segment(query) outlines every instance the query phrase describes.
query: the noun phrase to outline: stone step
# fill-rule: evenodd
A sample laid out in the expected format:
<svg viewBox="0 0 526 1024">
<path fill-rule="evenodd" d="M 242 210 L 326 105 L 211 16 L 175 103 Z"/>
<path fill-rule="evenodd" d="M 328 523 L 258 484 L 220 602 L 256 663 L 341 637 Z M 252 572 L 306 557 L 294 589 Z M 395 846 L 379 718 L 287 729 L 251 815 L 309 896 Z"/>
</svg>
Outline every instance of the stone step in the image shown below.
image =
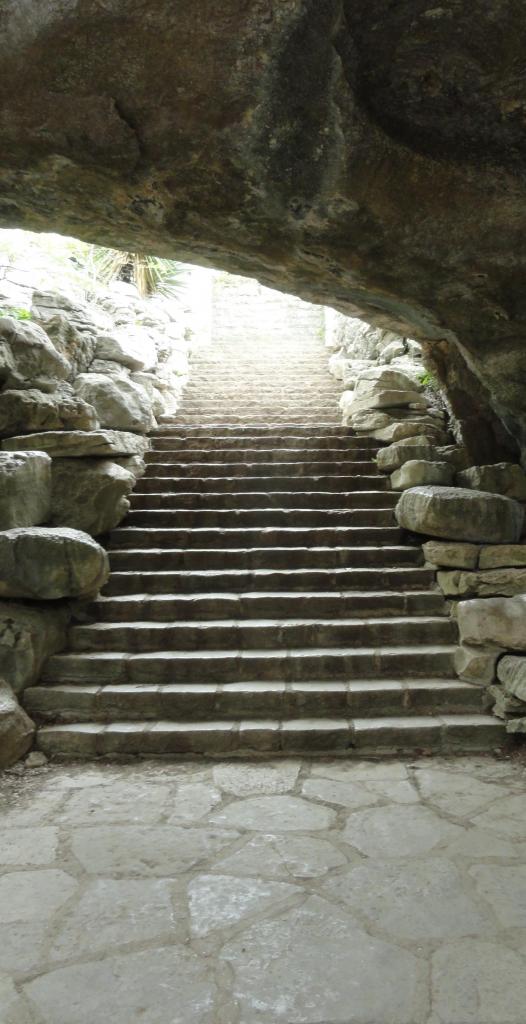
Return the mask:
<svg viewBox="0 0 526 1024">
<path fill-rule="evenodd" d="M 153 509 L 166 510 L 175 509 L 208 510 L 265 509 L 273 506 L 278 510 L 330 511 L 335 512 L 374 508 L 393 510 L 399 498 L 399 493 L 386 490 L 343 491 L 337 492 L 265 491 L 224 492 L 216 493 L 180 492 L 172 493 L 149 491 L 142 493 L 137 488 L 130 496 L 132 509 Z"/>
<path fill-rule="evenodd" d="M 276 410 L 264 410 L 252 408 L 247 408 L 246 414 L 236 413 L 230 413 L 226 410 L 224 414 L 224 421 L 231 425 L 252 425 L 255 411 L 262 420 L 266 419 L 277 424 L 296 424 L 310 423 L 314 426 L 318 424 L 321 420 L 338 424 L 340 417 L 325 408 L 321 409 L 309 407 L 302 410 L 295 409 L 293 415 L 287 414 L 284 409 L 282 415 Z M 207 426 L 219 425 L 223 420 L 223 415 L 220 410 L 207 412 L 200 411 L 186 412 L 182 409 L 178 413 L 177 422 L 181 424 Z"/>
<path fill-rule="evenodd" d="M 351 475 L 342 473 L 337 475 L 303 476 L 281 475 L 277 474 L 270 476 L 257 475 L 244 477 L 220 475 L 193 476 L 186 474 L 182 476 L 165 477 L 159 476 L 144 476 L 138 481 L 137 493 L 160 492 L 172 493 L 193 491 L 203 494 L 207 493 L 257 491 L 287 492 L 292 491 L 334 491 L 339 492 L 353 490 L 388 490 L 388 480 L 380 475 Z"/>
<path fill-rule="evenodd" d="M 212 620 L 170 623 L 151 621 L 137 621 L 126 623 L 99 622 L 88 625 L 75 625 L 69 631 L 69 650 L 74 651 L 115 651 L 136 652 L 250 649 L 260 650 L 306 648 L 372 647 L 376 645 L 406 646 L 421 642 L 428 645 L 454 642 L 458 636 L 454 620 L 446 617 L 421 617 L 310 619 Z"/>
<path fill-rule="evenodd" d="M 424 561 L 421 547 L 387 545 L 383 547 L 373 546 L 303 548 L 299 547 L 276 547 L 181 549 L 126 549 L 110 551 L 110 564 L 112 571 L 129 571 L 140 572 L 170 570 L 255 569 L 335 569 L 340 568 L 420 566 Z"/>
<path fill-rule="evenodd" d="M 116 597 L 100 597 L 92 603 L 88 611 L 90 616 L 98 621 L 129 622 L 136 620 L 179 622 L 203 620 L 268 618 L 272 615 L 281 618 L 346 618 L 368 616 L 428 616 L 447 615 L 447 606 L 441 592 L 428 590 L 413 592 L 375 592 L 353 591 L 330 593 L 321 591 L 301 593 L 290 591 L 263 592 L 170 594 L 154 596 L 146 594 Z"/>
<path fill-rule="evenodd" d="M 318 462 L 277 460 L 269 462 L 213 461 L 211 459 L 204 462 L 190 461 L 153 461 L 146 465 L 145 478 L 214 477 L 247 477 L 251 479 L 255 477 L 271 478 L 275 475 L 282 478 L 293 477 L 309 478 L 313 476 L 347 477 L 362 476 L 369 478 L 379 474 L 375 461 L 327 460 Z"/>
<path fill-rule="evenodd" d="M 156 594 L 196 594 L 212 591 L 222 592 L 313 591 L 337 592 L 345 588 L 364 591 L 417 590 L 435 585 L 435 575 L 433 570 L 420 567 L 387 568 L 383 565 L 375 568 L 319 568 L 275 570 L 261 569 L 237 569 L 178 571 L 113 571 L 104 589 L 105 595 Z"/>
<path fill-rule="evenodd" d="M 240 756 L 254 754 L 284 754 L 365 756 L 372 755 L 413 755 L 421 752 L 443 754 L 494 750 L 505 740 L 505 724 L 488 715 L 440 715 L 433 716 L 395 716 L 383 718 L 341 718 L 283 719 L 279 721 L 252 719 L 244 722 L 209 720 L 194 723 L 172 721 L 142 722 L 82 723 L 46 726 L 38 731 L 36 747 L 49 756 L 89 758 L 122 754 L 149 756 L 185 755 Z"/>
<path fill-rule="evenodd" d="M 454 677 L 453 657 L 456 647 L 447 644 L 337 648 L 245 649 L 174 650 L 136 653 L 110 652 L 83 652 L 54 655 L 48 659 L 41 677 L 42 682 L 107 684 L 136 683 L 224 683 L 241 682 L 252 679 L 291 682 L 326 678 L 335 680 L 363 678 L 376 679 L 399 677 L 421 678 L 430 675 L 437 678 Z"/>
<path fill-rule="evenodd" d="M 187 529 L 160 527 L 137 527 L 129 526 L 116 528 L 109 535 L 109 546 L 111 551 L 118 549 L 165 549 L 170 552 L 175 549 L 196 550 L 212 549 L 297 548 L 339 548 L 363 545 L 373 546 L 394 545 L 400 544 L 402 532 L 398 526 L 340 526 L 298 527 L 244 527 L 240 528 L 224 527 L 199 527 Z"/>
<path fill-rule="evenodd" d="M 190 435 L 155 435 L 152 439 L 152 451 L 158 452 L 167 451 L 188 451 L 201 450 L 207 452 L 220 450 L 231 452 L 233 456 L 239 449 L 256 453 L 261 450 L 271 453 L 270 458 L 274 459 L 274 452 L 278 453 L 286 449 L 289 453 L 330 449 L 334 451 L 365 452 L 376 454 L 381 445 L 374 439 L 334 434 L 324 435 L 298 435 L 289 433 L 269 438 L 264 435 L 216 435 L 212 436 Z"/>
<path fill-rule="evenodd" d="M 305 527 L 357 526 L 366 527 L 391 526 L 395 523 L 392 509 L 383 509 L 373 508 L 340 510 L 320 509 L 222 509 L 209 510 L 197 508 L 190 510 L 139 509 L 133 508 L 126 517 L 126 524 L 130 527 L 163 528 L 199 528 L 212 527 L 223 528 L 257 527 L 261 529 L 280 526 L 292 528 Z"/>
<path fill-rule="evenodd" d="M 258 463 L 270 464 L 277 463 L 296 463 L 310 465 L 319 463 L 328 464 L 363 465 L 370 468 L 375 463 L 371 456 L 371 449 L 351 448 L 347 450 L 340 448 L 281 448 L 267 449 L 234 448 L 196 449 L 187 449 L 182 446 L 178 448 L 153 450 L 147 452 L 145 458 L 147 463 L 154 464 L 159 463 L 174 466 L 181 463 L 200 463 L 206 465 L 219 463 L 232 464 L 240 463 L 246 467 Z"/>
<path fill-rule="evenodd" d="M 352 437 L 357 438 L 353 430 L 334 423 L 320 423 L 313 425 L 291 423 L 278 425 L 255 422 L 251 424 L 239 425 L 227 423 L 216 423 L 214 432 L 217 436 L 226 437 L 261 437 L 269 439 L 285 437 L 289 432 L 295 436 L 309 437 L 317 437 L 322 433 L 326 436 Z M 205 437 L 210 435 L 210 428 L 206 426 L 180 424 L 175 417 L 161 417 L 161 422 L 150 434 L 151 438 L 188 436 Z"/>
<path fill-rule="evenodd" d="M 26 689 L 24 697 L 24 705 L 28 713 L 44 721 L 52 719 L 57 722 L 87 721 L 110 722 L 124 718 L 130 721 L 176 720 L 189 722 L 197 720 L 263 718 L 278 720 L 285 718 L 306 718 L 324 715 L 331 717 L 356 716 L 367 718 L 392 715 L 481 712 L 483 698 L 481 688 L 458 680 L 427 678 L 423 680 L 359 680 L 337 682 L 326 680 L 298 683 L 286 683 L 279 681 L 262 681 L 227 684 L 176 684 L 67 685 L 43 685 Z"/>
</svg>

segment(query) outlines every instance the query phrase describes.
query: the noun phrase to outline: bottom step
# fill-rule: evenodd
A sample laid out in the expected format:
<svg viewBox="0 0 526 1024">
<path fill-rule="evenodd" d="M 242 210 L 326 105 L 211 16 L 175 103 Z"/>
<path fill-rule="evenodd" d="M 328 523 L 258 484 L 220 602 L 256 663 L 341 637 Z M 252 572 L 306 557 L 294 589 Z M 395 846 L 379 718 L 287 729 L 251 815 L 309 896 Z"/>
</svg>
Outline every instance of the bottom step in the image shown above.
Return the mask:
<svg viewBox="0 0 526 1024">
<path fill-rule="evenodd" d="M 415 754 L 419 752 L 459 753 L 492 750 L 501 745 L 506 738 L 505 725 L 493 717 L 484 715 L 444 715 L 418 717 L 309 719 L 185 722 L 116 722 L 109 725 L 97 723 L 82 723 L 41 727 L 37 734 L 37 748 L 50 756 L 88 758 L 118 755 L 164 756 L 173 755 L 245 756 L 271 753 L 276 754 L 334 755 L 349 756 L 369 754 Z"/>
</svg>

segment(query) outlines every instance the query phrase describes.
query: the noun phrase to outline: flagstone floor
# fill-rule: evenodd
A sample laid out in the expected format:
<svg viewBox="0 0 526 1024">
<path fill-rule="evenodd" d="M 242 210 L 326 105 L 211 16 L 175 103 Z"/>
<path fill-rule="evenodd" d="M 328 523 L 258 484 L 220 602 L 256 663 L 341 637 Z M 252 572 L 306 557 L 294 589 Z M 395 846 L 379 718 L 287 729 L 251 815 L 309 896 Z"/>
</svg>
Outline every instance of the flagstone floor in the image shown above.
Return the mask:
<svg viewBox="0 0 526 1024">
<path fill-rule="evenodd" d="M 424 1024 L 524 1024 L 526 1013 L 526 770 L 518 761 L 488 757 L 362 762 L 328 760 L 61 765 L 7 772 L 0 778 L 0 1024 Z"/>
</svg>

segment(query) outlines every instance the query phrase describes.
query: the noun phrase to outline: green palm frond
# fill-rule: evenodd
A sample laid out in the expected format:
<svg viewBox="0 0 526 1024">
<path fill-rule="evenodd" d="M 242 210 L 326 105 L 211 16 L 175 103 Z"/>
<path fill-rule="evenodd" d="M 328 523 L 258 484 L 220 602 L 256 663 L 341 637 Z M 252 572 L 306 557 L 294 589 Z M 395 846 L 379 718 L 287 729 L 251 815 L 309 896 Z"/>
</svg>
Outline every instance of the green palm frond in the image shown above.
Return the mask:
<svg viewBox="0 0 526 1024">
<path fill-rule="evenodd" d="M 132 252 L 93 247 L 93 269 L 96 277 L 106 283 L 116 280 L 128 281 L 136 286 L 139 293 L 143 298 L 158 294 L 171 298 L 177 298 L 181 292 L 187 272 L 184 266 L 168 259 Z"/>
</svg>

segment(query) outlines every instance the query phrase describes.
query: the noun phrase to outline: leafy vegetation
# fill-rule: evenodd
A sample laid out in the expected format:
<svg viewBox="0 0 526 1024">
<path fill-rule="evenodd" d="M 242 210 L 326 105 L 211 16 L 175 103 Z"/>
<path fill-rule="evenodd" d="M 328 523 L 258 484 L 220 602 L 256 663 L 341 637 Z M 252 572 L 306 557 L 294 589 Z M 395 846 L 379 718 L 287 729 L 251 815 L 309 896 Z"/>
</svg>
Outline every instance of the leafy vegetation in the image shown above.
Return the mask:
<svg viewBox="0 0 526 1024">
<path fill-rule="evenodd" d="M 153 256 L 124 251 L 94 247 L 92 254 L 92 263 L 95 276 L 107 284 L 116 279 L 135 284 L 139 293 L 143 298 L 158 294 L 171 298 L 178 298 L 187 272 L 184 266 L 173 261 Z"/>
<path fill-rule="evenodd" d="M 419 379 L 423 386 L 431 389 L 434 391 L 440 391 L 440 387 L 439 383 L 435 377 L 429 372 L 425 371 L 420 375 Z"/>
<path fill-rule="evenodd" d="M 30 310 L 22 308 L 0 308 L 0 317 L 11 317 L 20 320 L 31 320 L 32 316 Z"/>
</svg>

